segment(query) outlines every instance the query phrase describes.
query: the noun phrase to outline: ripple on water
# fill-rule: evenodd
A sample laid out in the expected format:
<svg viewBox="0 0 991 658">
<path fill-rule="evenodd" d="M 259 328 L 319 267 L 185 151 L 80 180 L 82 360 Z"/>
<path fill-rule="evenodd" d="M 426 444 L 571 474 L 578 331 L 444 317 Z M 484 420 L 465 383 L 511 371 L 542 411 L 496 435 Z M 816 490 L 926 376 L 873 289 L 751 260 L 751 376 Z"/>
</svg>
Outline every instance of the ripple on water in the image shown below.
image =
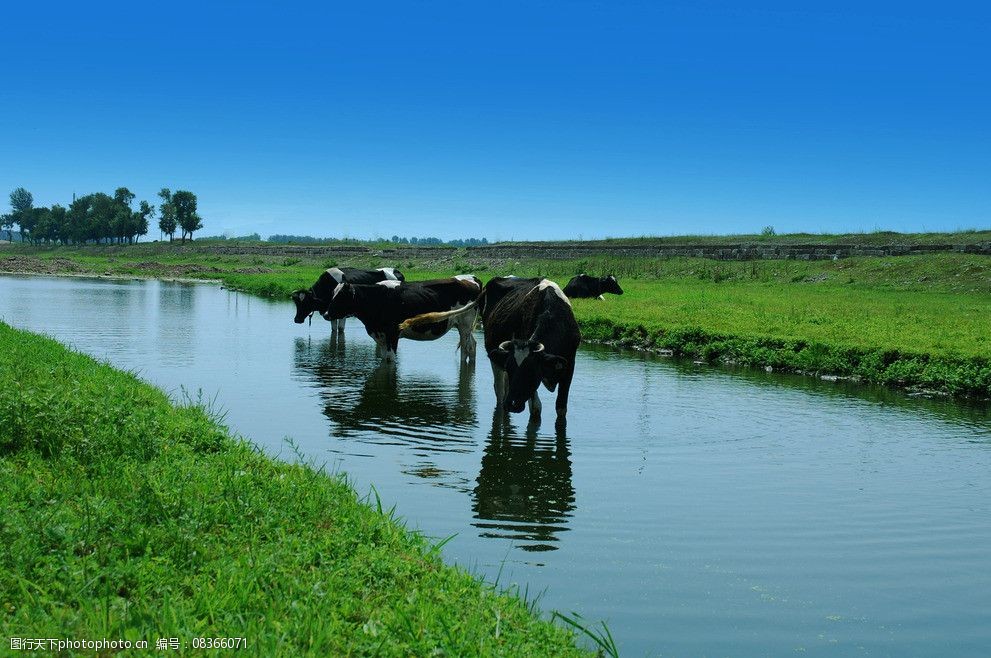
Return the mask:
<svg viewBox="0 0 991 658">
<path fill-rule="evenodd" d="M 447 559 L 541 593 L 544 609 L 577 610 L 587 619 L 606 619 L 624 655 L 776 655 L 982 656 L 991 644 L 991 427 L 987 407 L 908 398 L 898 392 L 750 371 L 731 372 L 591 346 L 581 347 L 566 431 L 554 431 L 552 394 L 541 392 L 547 416 L 540 427 L 527 427 L 526 417 L 495 415 L 490 368 L 459 368 L 451 336 L 434 343 L 402 343 L 397 365 L 382 365 L 357 322 L 350 321 L 345 341 L 328 339 L 329 323 L 294 326 L 292 304 L 257 299 L 209 287 L 172 284 L 5 278 L 0 283 L 0 315 L 17 326 L 43 331 L 172 391 L 201 389 L 227 412 L 227 423 L 272 453 L 294 458 L 281 441 L 290 435 L 306 457 L 321 463 L 328 458 L 364 493 L 373 485 L 382 502 L 430 537 L 453 537 L 442 549 Z"/>
</svg>

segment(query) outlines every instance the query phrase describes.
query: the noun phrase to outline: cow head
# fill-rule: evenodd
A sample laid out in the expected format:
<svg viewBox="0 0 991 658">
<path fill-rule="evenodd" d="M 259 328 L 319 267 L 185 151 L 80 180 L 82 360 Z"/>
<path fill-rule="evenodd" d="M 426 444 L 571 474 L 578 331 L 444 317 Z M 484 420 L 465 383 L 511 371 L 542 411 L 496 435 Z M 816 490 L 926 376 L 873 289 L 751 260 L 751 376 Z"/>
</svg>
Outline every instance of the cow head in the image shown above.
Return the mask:
<svg viewBox="0 0 991 658">
<path fill-rule="evenodd" d="M 319 302 L 311 290 L 296 290 L 291 295 L 296 307 L 296 314 L 294 320 L 295 323 L 300 324 L 304 322 L 312 313 L 318 311 L 320 306 Z"/>
<path fill-rule="evenodd" d="M 488 354 L 491 360 L 506 371 L 507 385 L 503 402 L 507 410 L 514 413 L 521 413 L 542 382 L 552 392 L 556 387 L 568 365 L 568 360 L 563 357 L 547 353 L 541 343 L 533 340 L 516 340 L 503 342 Z"/>
<path fill-rule="evenodd" d="M 622 295 L 623 291 L 619 284 L 615 276 L 610 274 L 601 279 L 602 285 L 602 293 L 610 293 L 618 295 Z"/>
</svg>

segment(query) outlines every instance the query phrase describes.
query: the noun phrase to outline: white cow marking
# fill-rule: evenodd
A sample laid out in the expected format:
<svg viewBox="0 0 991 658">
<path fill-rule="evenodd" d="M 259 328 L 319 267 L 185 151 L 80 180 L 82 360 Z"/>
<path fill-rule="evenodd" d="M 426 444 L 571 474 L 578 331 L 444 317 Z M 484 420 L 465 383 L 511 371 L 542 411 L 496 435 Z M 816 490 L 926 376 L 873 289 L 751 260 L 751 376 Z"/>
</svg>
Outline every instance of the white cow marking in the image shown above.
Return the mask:
<svg viewBox="0 0 991 658">
<path fill-rule="evenodd" d="M 326 270 L 327 275 L 328 274 L 339 284 L 343 283 L 343 272 L 339 268 L 335 267 Z"/>
<path fill-rule="evenodd" d="M 537 287 L 540 291 L 550 287 L 555 293 L 559 297 L 566 303 L 571 306 L 570 300 L 567 297 L 556 283 L 547 279 L 542 279 Z"/>
<path fill-rule="evenodd" d="M 338 284 L 335 288 L 332 294 L 332 300 L 336 298 L 336 297 L 342 289 L 344 284 L 342 283 L 338 283 Z"/>
<path fill-rule="evenodd" d="M 519 347 L 514 346 L 514 357 L 516 361 L 518 366 L 521 366 L 523 362 L 530 353 L 530 350 L 529 346 Z"/>
<path fill-rule="evenodd" d="M 388 280 L 393 281 L 398 281 L 398 277 L 396 277 L 395 273 L 394 268 L 378 268 L 378 270 L 384 273 Z"/>
<path fill-rule="evenodd" d="M 387 280 L 381 281 L 376 284 L 377 285 L 392 289 L 397 288 L 402 284 L 398 279 L 393 279 L 391 280 Z"/>
</svg>

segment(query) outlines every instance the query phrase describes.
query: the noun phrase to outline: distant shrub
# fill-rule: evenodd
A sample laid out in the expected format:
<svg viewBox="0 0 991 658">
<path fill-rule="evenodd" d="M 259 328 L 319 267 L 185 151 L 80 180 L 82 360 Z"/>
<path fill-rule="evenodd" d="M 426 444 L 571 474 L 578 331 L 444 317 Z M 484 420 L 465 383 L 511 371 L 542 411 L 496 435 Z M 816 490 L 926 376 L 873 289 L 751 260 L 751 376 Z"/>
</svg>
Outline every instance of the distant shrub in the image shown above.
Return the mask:
<svg viewBox="0 0 991 658">
<path fill-rule="evenodd" d="M 761 233 L 762 236 L 773 236 L 777 234 L 773 226 L 768 225 L 762 228 Z"/>
</svg>

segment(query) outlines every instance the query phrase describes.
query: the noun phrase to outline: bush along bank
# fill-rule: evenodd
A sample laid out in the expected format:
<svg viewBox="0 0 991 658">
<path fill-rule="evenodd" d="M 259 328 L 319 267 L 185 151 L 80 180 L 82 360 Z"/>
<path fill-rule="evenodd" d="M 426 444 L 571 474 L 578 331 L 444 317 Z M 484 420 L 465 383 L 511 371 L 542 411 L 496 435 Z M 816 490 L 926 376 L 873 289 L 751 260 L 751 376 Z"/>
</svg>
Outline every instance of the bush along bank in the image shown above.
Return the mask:
<svg viewBox="0 0 991 658">
<path fill-rule="evenodd" d="M 834 377 L 937 394 L 986 399 L 991 399 L 991 358 L 942 356 L 913 353 L 896 350 L 859 348 L 806 340 L 726 335 L 695 328 L 646 329 L 642 326 L 625 326 L 600 317 L 589 319 L 578 318 L 585 340 L 652 351 L 672 356 L 686 357 L 711 363 L 755 367 L 830 378 Z"/>
<path fill-rule="evenodd" d="M 0 623 L 11 638 L 108 639 L 154 650 L 158 641 L 176 639 L 187 649 L 198 649 L 216 637 L 239 643 L 246 655 L 388 655 L 587 655 L 576 644 L 576 632 L 540 619 L 524 599 L 495 591 L 474 576 L 440 562 L 437 545 L 405 529 L 390 515 L 363 503 L 343 479 L 304 466 L 275 461 L 230 434 L 201 405 L 174 406 L 162 392 L 125 373 L 71 351 L 51 340 L 0 324 L 0 509 Z"/>
</svg>

